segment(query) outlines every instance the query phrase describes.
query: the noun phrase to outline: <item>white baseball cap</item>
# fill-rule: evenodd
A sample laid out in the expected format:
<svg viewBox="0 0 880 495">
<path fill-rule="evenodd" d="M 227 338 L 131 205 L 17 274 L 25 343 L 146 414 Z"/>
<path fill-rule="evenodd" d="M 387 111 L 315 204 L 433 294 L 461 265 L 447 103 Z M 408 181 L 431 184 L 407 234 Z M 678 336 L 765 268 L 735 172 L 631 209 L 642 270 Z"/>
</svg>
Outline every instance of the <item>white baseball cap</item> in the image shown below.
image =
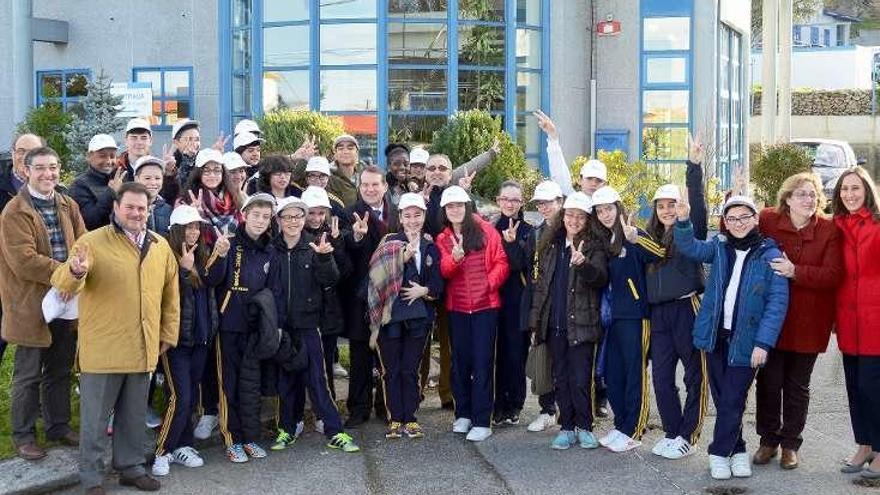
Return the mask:
<svg viewBox="0 0 880 495">
<path fill-rule="evenodd" d="M 315 186 L 308 186 L 303 192 L 300 199 L 310 208 L 322 207 L 331 208 L 331 206 L 327 192 L 323 188 Z"/>
<path fill-rule="evenodd" d="M 209 162 L 216 162 L 220 164 L 224 163 L 223 155 L 218 151 L 212 148 L 207 148 L 199 151 L 196 157 L 195 164 L 195 168 L 201 168 Z"/>
<path fill-rule="evenodd" d="M 91 138 L 88 144 L 88 152 L 93 152 L 98 151 L 104 149 L 118 149 L 118 146 L 115 141 L 113 137 L 107 134 L 97 134 Z"/>
<path fill-rule="evenodd" d="M 251 132 L 243 132 L 235 135 L 233 141 L 233 149 L 237 150 L 242 147 L 246 147 L 250 146 L 254 144 L 262 144 L 265 140 Z"/>
<path fill-rule="evenodd" d="M 246 168 L 250 167 L 237 152 L 227 152 L 222 155 L 222 163 L 225 169 L 228 171 L 236 170 L 242 168 Z"/>
<path fill-rule="evenodd" d="M 199 121 L 184 118 L 176 121 L 173 126 L 171 135 L 172 139 L 177 139 L 180 132 L 186 129 L 193 128 L 199 128 L 200 124 Z"/>
<path fill-rule="evenodd" d="M 589 196 L 581 192 L 574 192 L 566 198 L 562 209 L 580 209 L 589 215 L 592 211 L 592 202 Z"/>
<path fill-rule="evenodd" d="M 262 134 L 256 122 L 252 120 L 248 119 L 243 119 L 237 123 L 234 129 L 234 135 L 236 136 L 242 133 L 249 132 L 258 135 Z"/>
<path fill-rule="evenodd" d="M 553 201 L 564 197 L 561 187 L 556 182 L 549 180 L 545 180 L 536 186 L 533 194 L 532 201 Z"/>
<path fill-rule="evenodd" d="M 440 208 L 444 207 L 450 203 L 467 203 L 471 201 L 471 199 L 466 191 L 460 186 L 453 185 L 446 188 L 441 195 Z"/>
<path fill-rule="evenodd" d="M 424 200 L 423 196 L 421 194 L 413 193 L 404 193 L 400 198 L 398 206 L 399 210 L 403 211 L 406 207 L 416 207 L 424 211 L 427 211 L 427 207 Z"/>
<path fill-rule="evenodd" d="M 328 160 L 322 156 L 314 156 L 308 160 L 305 170 L 306 173 L 313 172 L 318 172 L 328 176 L 331 175 L 330 165 Z"/>
<path fill-rule="evenodd" d="M 257 193 L 247 198 L 241 209 L 242 211 L 246 210 L 249 206 L 258 201 L 263 202 L 267 202 L 271 204 L 273 208 L 277 205 L 277 201 L 273 195 L 266 193 Z"/>
<path fill-rule="evenodd" d="M 621 196 L 612 186 L 603 186 L 594 192 L 591 198 L 593 205 L 594 206 L 602 204 L 612 204 L 621 201 Z"/>
<path fill-rule="evenodd" d="M 661 199 L 668 199 L 677 201 L 681 201 L 681 194 L 679 186 L 672 184 L 667 184 L 659 187 L 656 191 L 653 197 L 652 201 L 657 201 Z"/>
<path fill-rule="evenodd" d="M 599 160 L 595 159 L 589 159 L 582 167 L 580 171 L 580 176 L 583 178 L 589 178 L 591 177 L 600 179 L 603 181 L 607 181 L 607 168 L 605 164 Z"/>
<path fill-rule="evenodd" d="M 162 171 L 164 175 L 165 169 L 165 162 L 159 158 L 154 156 L 146 155 L 141 157 L 136 161 L 132 167 L 134 175 L 137 175 L 139 169 L 145 166 L 150 165 L 158 166 Z"/>
<path fill-rule="evenodd" d="M 176 207 L 172 212 L 170 218 L 170 225 L 187 225 L 193 222 L 197 222 L 208 223 L 198 212 L 197 208 L 187 204 L 183 204 Z"/>
<path fill-rule="evenodd" d="M 729 198 L 724 204 L 722 211 L 725 213 L 731 208 L 737 206 L 744 206 L 752 210 L 753 213 L 757 213 L 757 208 L 753 200 L 747 196 L 741 195 L 734 195 Z"/>
<path fill-rule="evenodd" d="M 336 137 L 333 142 L 333 150 L 342 142 L 352 142 L 355 146 L 359 148 L 359 145 L 355 137 L 349 134 L 343 134 Z"/>
<path fill-rule="evenodd" d="M 145 130 L 149 133 L 152 134 L 150 125 L 148 121 L 142 118 L 131 118 L 127 123 L 125 130 L 126 135 L 131 132 L 135 130 Z"/>
<path fill-rule="evenodd" d="M 284 210 L 290 208 L 298 208 L 305 214 L 307 213 L 309 207 L 303 200 L 299 198 L 294 196 L 289 196 L 291 197 L 286 197 L 279 200 L 278 201 L 275 208 L 275 214 L 278 215 Z"/>
<path fill-rule="evenodd" d="M 409 160 L 411 165 L 415 163 L 416 164 L 426 164 L 430 156 L 430 154 L 425 149 L 421 148 L 413 148 L 410 153 Z"/>
</svg>

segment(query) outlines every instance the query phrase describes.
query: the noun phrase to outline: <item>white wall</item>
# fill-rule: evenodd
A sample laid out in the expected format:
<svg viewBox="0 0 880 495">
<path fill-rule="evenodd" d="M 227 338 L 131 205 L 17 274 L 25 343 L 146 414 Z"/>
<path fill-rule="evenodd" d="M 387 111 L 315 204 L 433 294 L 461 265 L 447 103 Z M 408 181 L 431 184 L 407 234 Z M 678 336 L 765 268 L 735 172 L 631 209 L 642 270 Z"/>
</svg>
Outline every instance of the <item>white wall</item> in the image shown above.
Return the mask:
<svg viewBox="0 0 880 495">
<path fill-rule="evenodd" d="M 872 59 L 874 51 L 880 51 L 880 47 L 851 46 L 846 48 L 827 49 L 795 50 L 792 55 L 792 87 L 797 88 L 828 89 L 871 89 L 871 73 Z M 752 52 L 751 57 L 751 84 L 760 84 L 762 73 L 761 69 L 762 59 L 762 52 Z"/>
<path fill-rule="evenodd" d="M 840 140 L 861 144 L 880 144 L 880 119 L 870 116 L 792 116 L 791 121 L 792 138 L 820 138 Z M 761 116 L 750 117 L 751 125 L 760 128 L 761 124 Z M 760 143 L 760 133 L 755 133 L 749 140 L 750 144 Z"/>
</svg>

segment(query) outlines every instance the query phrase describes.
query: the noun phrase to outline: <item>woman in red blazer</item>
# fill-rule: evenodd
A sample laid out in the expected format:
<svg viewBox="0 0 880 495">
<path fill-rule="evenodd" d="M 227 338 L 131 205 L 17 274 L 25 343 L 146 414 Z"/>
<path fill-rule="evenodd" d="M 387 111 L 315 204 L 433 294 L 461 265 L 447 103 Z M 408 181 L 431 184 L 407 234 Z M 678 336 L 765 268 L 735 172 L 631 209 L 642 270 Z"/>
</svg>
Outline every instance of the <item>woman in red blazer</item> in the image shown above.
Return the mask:
<svg viewBox="0 0 880 495">
<path fill-rule="evenodd" d="M 458 186 L 451 186 L 443 191 L 441 198 L 441 220 L 445 228 L 437 237 L 437 245 L 441 252 L 440 267 L 442 276 L 447 280 L 445 306 L 449 313 L 449 327 L 452 356 L 451 377 L 455 409 L 454 433 L 466 433 L 469 441 L 483 441 L 491 435 L 490 419 L 493 408 L 493 395 L 494 355 L 498 313 L 501 303 L 499 291 L 509 274 L 508 262 L 499 234 L 493 226 L 474 213 L 474 206 L 465 190 Z"/>
<path fill-rule="evenodd" d="M 854 167 L 840 176 L 834 191 L 833 201 L 834 219 L 841 231 L 843 240 L 844 281 L 837 293 L 837 324 L 838 344 L 842 353 L 851 420 L 855 439 L 859 446 L 857 451 L 841 470 L 848 473 L 861 472 L 863 477 L 880 479 L 880 375 L 880 265 L 876 257 L 880 249 L 880 210 L 876 186 L 863 167 Z"/>
<path fill-rule="evenodd" d="M 759 226 L 762 233 L 776 241 L 785 256 L 771 263 L 776 272 L 790 280 L 790 300 L 782 331 L 775 348 L 771 349 L 766 364 L 757 374 L 757 431 L 761 439 L 760 447 L 752 459 L 755 464 L 766 464 L 782 449 L 780 465 L 783 469 L 795 469 L 799 463 L 797 452 L 803 440 L 801 436 L 806 420 L 810 395 L 810 379 L 818 354 L 826 351 L 834 319 L 835 301 L 829 296 L 839 285 L 843 276 L 840 233 L 832 220 L 822 215 L 827 202 L 820 179 L 813 173 L 799 173 L 785 180 L 778 193 L 778 207 L 765 209 L 760 213 Z"/>
</svg>

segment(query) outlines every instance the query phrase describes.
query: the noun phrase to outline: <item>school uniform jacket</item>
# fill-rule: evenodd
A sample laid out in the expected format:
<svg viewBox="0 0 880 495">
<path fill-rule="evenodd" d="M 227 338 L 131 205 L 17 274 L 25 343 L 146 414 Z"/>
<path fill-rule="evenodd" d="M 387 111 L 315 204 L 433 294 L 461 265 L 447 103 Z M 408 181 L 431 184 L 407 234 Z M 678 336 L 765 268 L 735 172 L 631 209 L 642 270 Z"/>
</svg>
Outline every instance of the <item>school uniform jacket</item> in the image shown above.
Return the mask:
<svg viewBox="0 0 880 495">
<path fill-rule="evenodd" d="M 440 252 L 436 245 L 426 236 L 422 236 L 419 247 L 421 258 L 418 270 L 416 266 L 415 256 L 404 264 L 402 288 L 409 287 L 411 282 L 427 287 L 429 292 L 427 297 L 414 300 L 411 304 L 398 295 L 392 306 L 390 323 L 424 318 L 429 326 L 435 318 L 435 311 L 434 306 L 431 302 L 441 298 L 444 290 L 444 281 L 440 272 Z M 409 242 L 405 233 L 396 233 L 387 235 L 383 242 L 392 241 Z"/>
</svg>

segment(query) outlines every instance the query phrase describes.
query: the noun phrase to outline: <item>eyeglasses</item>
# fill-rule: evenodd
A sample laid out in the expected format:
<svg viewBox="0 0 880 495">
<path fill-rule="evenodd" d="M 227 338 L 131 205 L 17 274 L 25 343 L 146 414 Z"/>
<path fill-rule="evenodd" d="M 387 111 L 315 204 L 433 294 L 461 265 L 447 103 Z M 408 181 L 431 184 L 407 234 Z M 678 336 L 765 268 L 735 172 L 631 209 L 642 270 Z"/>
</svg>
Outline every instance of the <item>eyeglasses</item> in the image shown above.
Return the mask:
<svg viewBox="0 0 880 495">
<path fill-rule="evenodd" d="M 515 198 L 501 197 L 497 197 L 496 200 L 499 203 L 504 203 L 508 204 L 519 205 L 523 203 L 522 199 Z"/>
<path fill-rule="evenodd" d="M 747 221 L 754 217 L 756 214 L 748 214 L 750 215 L 745 215 L 738 217 L 729 216 L 725 216 L 724 219 L 725 223 L 729 225 L 745 225 Z"/>
<path fill-rule="evenodd" d="M 792 197 L 799 200 L 808 198 L 812 200 L 817 199 L 817 194 L 812 191 L 807 191 L 799 190 L 792 193 Z"/>
<path fill-rule="evenodd" d="M 329 177 L 321 173 L 310 173 L 308 174 L 307 175 L 307 179 L 312 180 L 320 180 L 324 179 L 329 178 Z"/>
<path fill-rule="evenodd" d="M 204 176 L 222 176 L 223 172 L 222 169 L 203 169 L 202 174 Z"/>
<path fill-rule="evenodd" d="M 34 171 L 41 173 L 50 172 L 54 173 L 60 170 L 60 165 L 39 165 L 37 166 L 33 166 Z"/>
<path fill-rule="evenodd" d="M 305 216 L 303 215 L 279 215 L 279 219 L 284 222 L 290 223 L 291 222 L 296 222 L 304 220 Z"/>
<path fill-rule="evenodd" d="M 449 170 L 449 168 L 445 166 L 429 166 L 425 169 L 429 172 L 434 172 L 439 170 L 440 171 L 445 172 Z"/>
</svg>

